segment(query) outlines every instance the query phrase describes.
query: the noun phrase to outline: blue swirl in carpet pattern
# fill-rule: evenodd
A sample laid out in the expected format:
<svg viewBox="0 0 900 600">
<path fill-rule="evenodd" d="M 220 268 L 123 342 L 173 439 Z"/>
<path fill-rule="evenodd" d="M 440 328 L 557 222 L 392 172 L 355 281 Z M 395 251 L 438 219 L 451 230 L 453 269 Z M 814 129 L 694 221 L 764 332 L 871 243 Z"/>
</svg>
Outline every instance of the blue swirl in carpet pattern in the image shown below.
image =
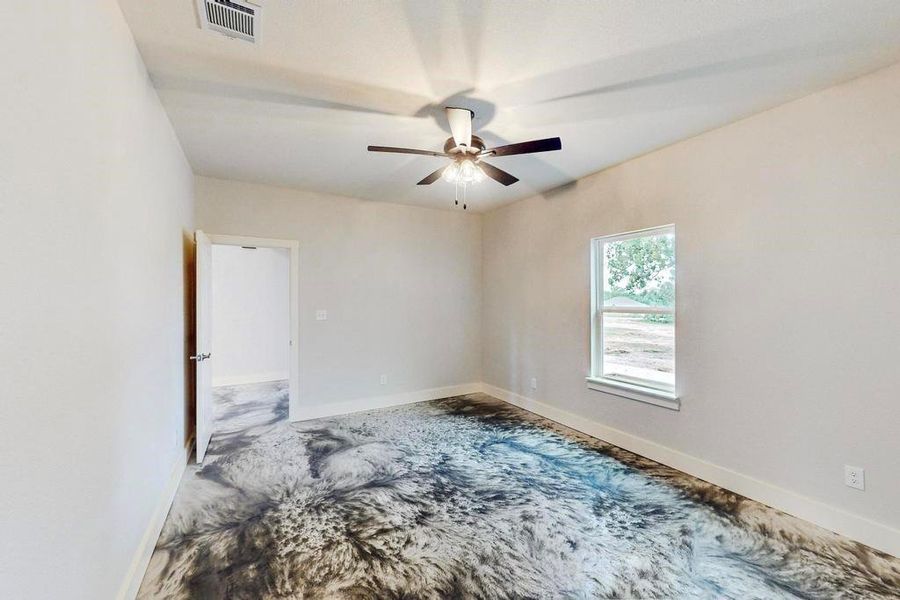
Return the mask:
<svg viewBox="0 0 900 600">
<path fill-rule="evenodd" d="M 220 388 L 219 424 L 204 465 L 187 471 L 148 568 L 138 598 L 217 598 L 240 599 L 324 598 L 895 598 L 900 594 L 900 561 L 747 499 L 480 394 L 297 423 L 286 422 L 287 396 L 284 383 Z"/>
</svg>

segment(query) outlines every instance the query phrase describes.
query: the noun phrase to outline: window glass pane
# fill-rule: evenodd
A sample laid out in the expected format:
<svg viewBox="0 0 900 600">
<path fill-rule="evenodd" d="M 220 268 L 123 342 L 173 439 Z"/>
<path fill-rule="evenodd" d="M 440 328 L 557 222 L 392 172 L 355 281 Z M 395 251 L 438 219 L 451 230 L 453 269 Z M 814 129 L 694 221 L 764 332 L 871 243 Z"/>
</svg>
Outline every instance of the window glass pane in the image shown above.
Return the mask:
<svg viewBox="0 0 900 600">
<path fill-rule="evenodd" d="M 642 384 L 661 389 L 670 390 L 674 388 L 674 314 L 653 314 L 605 313 L 602 318 L 603 336 L 603 376 Z"/>
<path fill-rule="evenodd" d="M 615 306 L 622 307 L 635 306 L 674 307 L 675 289 L 675 245 L 673 233 L 662 233 L 623 240 L 603 243 L 603 280 L 604 306 Z"/>
</svg>

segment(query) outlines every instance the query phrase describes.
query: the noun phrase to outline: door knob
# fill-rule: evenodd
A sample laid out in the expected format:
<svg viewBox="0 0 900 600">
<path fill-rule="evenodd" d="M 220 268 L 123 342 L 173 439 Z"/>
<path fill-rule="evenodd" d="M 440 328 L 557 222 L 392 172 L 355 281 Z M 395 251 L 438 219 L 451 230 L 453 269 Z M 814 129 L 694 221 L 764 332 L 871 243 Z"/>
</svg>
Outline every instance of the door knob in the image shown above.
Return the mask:
<svg viewBox="0 0 900 600">
<path fill-rule="evenodd" d="M 210 358 L 212 354 L 208 353 L 202 353 L 198 355 L 193 355 L 188 358 L 191 360 L 193 360 L 197 362 L 202 362 L 202 361 Z"/>
</svg>

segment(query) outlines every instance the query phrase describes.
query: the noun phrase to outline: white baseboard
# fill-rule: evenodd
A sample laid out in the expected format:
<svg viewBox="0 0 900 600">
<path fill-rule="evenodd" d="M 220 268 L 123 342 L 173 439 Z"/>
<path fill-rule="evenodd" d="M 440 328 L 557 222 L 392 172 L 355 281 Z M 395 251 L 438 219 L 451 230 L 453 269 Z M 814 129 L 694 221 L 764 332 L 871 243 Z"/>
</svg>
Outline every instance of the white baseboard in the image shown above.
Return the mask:
<svg viewBox="0 0 900 600">
<path fill-rule="evenodd" d="M 264 372 L 244 375 L 232 376 L 227 376 L 213 377 L 212 382 L 213 387 L 248 384 L 253 383 L 261 383 L 275 381 L 288 380 L 290 375 L 286 372 Z"/>
<path fill-rule="evenodd" d="M 686 473 L 820 526 L 871 547 L 900 557 L 900 530 L 895 529 L 830 505 L 695 457 L 547 404 L 488 384 L 482 384 L 482 392 L 574 429 Z"/>
<path fill-rule="evenodd" d="M 390 395 L 369 397 L 348 401 L 325 404 L 317 406 L 300 406 L 298 418 L 293 420 L 306 420 L 340 415 L 387 407 L 474 393 L 482 391 L 482 383 L 469 383 L 457 385 L 427 389 Z"/>
<path fill-rule="evenodd" d="M 150 520 L 133 558 L 128 571 L 116 596 L 116 600 L 132 600 L 136 597 L 145 573 L 148 566 L 166 518 L 173 502 L 193 447 L 193 437 L 186 445 L 183 453 L 179 452 L 177 457 L 172 466 L 168 482 Z"/>
</svg>

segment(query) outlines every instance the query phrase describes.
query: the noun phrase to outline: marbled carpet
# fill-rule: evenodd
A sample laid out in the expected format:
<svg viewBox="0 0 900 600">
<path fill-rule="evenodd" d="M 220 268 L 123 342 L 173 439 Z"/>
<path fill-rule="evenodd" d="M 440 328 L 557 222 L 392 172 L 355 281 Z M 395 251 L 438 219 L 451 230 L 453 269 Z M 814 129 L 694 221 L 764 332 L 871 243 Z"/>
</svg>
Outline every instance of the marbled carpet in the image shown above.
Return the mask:
<svg viewBox="0 0 900 600">
<path fill-rule="evenodd" d="M 219 388 L 219 425 L 202 468 L 188 468 L 142 584 L 139 598 L 262 599 L 303 598 L 897 598 L 900 594 L 900 561 L 747 499 L 480 394 L 291 424 L 286 421 L 287 393 L 283 383 Z"/>
</svg>

